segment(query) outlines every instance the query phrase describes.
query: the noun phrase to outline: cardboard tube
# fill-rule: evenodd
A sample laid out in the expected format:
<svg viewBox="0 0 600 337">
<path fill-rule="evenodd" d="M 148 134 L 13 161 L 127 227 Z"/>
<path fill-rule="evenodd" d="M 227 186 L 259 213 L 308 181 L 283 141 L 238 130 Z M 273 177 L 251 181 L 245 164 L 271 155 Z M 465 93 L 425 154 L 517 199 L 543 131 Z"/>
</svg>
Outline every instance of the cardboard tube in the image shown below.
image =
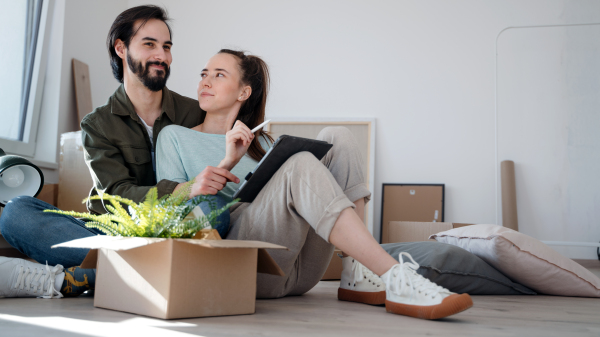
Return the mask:
<svg viewBox="0 0 600 337">
<path fill-rule="evenodd" d="M 502 226 L 518 231 L 517 203 L 516 198 L 516 188 L 515 179 L 514 162 L 509 160 L 501 161 L 501 178 L 502 200 Z"/>
</svg>

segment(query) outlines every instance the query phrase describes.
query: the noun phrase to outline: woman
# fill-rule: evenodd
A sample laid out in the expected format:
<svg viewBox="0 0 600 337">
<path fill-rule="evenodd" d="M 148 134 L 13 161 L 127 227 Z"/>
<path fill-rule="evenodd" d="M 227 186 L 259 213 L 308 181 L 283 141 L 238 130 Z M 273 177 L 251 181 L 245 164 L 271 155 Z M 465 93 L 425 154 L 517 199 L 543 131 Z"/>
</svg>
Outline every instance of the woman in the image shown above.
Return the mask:
<svg viewBox="0 0 600 337">
<path fill-rule="evenodd" d="M 387 311 L 420 318 L 435 319 L 451 315 L 469 308 L 473 304 L 469 296 L 454 294 L 415 273 L 418 266 L 407 253 L 402 253 L 398 262 L 383 250 L 366 229 L 361 219 L 370 194 L 364 183 L 357 147 L 349 132 L 343 128 L 327 128 L 317 137 L 333 144 L 332 148 L 320 163 L 311 153 L 301 152 L 291 157 L 277 172 L 252 203 L 240 203 L 231 208 L 230 230 L 226 239 L 257 240 L 288 246 L 289 251 L 275 251 L 270 253 L 285 273 L 285 277 L 257 274 L 257 298 L 273 298 L 302 294 L 316 285 L 326 269 L 335 245 L 349 255 L 343 262 L 345 272 L 337 295 L 341 299 L 373 304 L 385 304 Z M 240 183 L 240 178 L 252 170 L 264 155 L 272 139 L 262 130 L 252 134 L 250 129 L 264 121 L 269 80 L 268 67 L 260 58 L 235 51 L 223 49 L 209 60 L 202 72 L 198 90 L 199 106 L 207 113 L 203 123 L 191 129 L 178 126 L 169 126 L 160 133 L 157 143 L 157 180 L 167 179 L 184 183 L 196 177 L 189 197 L 205 194 L 216 195 L 228 202 Z M 412 262 L 403 262 L 403 256 L 407 258 Z"/>
</svg>

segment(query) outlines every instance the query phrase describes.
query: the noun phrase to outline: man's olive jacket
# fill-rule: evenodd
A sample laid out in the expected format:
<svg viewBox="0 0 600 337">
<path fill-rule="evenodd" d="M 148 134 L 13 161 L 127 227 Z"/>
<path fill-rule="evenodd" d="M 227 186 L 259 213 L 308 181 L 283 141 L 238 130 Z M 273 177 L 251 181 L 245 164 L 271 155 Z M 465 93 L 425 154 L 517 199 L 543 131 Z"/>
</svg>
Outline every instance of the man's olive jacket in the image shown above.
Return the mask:
<svg viewBox="0 0 600 337">
<path fill-rule="evenodd" d="M 152 146 L 147 132 L 126 93 L 122 84 L 109 99 L 105 105 L 97 108 L 92 112 L 84 117 L 81 124 L 85 160 L 90 170 L 94 185 L 89 196 L 105 193 L 116 195 L 138 202 L 142 201 L 151 187 L 156 186 L 159 197 L 172 193 L 178 183 L 167 180 L 162 180 L 157 183 L 155 173 L 153 169 Z M 173 124 L 191 128 L 203 122 L 205 114 L 199 107 L 198 101 L 178 94 L 165 88 L 162 91 L 162 113 L 156 120 L 153 127 L 153 144 L 156 144 L 158 135 L 165 126 Z M 102 201 L 88 201 L 87 206 L 91 213 L 107 213 Z"/>
</svg>

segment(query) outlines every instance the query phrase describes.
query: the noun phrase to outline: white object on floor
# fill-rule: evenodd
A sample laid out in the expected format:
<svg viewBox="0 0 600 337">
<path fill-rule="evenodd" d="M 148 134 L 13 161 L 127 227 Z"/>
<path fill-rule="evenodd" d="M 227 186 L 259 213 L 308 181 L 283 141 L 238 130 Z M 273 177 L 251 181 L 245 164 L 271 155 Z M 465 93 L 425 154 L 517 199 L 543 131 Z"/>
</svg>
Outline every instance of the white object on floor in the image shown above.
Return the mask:
<svg viewBox="0 0 600 337">
<path fill-rule="evenodd" d="M 31 297 L 54 298 L 59 298 L 64 297 L 55 286 L 61 272 L 64 276 L 62 265 L 50 266 L 15 258 L 0 257 L 0 297 Z"/>
</svg>

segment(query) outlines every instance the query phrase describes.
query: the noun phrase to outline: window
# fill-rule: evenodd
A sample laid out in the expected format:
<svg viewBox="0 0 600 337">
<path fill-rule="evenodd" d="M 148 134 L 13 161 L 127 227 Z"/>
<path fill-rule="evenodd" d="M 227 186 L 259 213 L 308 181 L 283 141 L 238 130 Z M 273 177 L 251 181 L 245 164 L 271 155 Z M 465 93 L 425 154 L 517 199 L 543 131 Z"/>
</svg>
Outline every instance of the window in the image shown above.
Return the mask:
<svg viewBox="0 0 600 337">
<path fill-rule="evenodd" d="M 0 76 L 1 80 L 0 85 L 0 147 L 7 152 L 33 157 L 35 149 L 35 139 L 39 114 L 45 70 L 45 54 L 47 35 L 48 14 L 50 1 L 36 0 L 24 0 L 22 1 L 9 1 L 3 2 L 3 9 L 0 13 L 0 29 L 3 33 L 0 38 L 1 45 L 0 52 Z"/>
</svg>

